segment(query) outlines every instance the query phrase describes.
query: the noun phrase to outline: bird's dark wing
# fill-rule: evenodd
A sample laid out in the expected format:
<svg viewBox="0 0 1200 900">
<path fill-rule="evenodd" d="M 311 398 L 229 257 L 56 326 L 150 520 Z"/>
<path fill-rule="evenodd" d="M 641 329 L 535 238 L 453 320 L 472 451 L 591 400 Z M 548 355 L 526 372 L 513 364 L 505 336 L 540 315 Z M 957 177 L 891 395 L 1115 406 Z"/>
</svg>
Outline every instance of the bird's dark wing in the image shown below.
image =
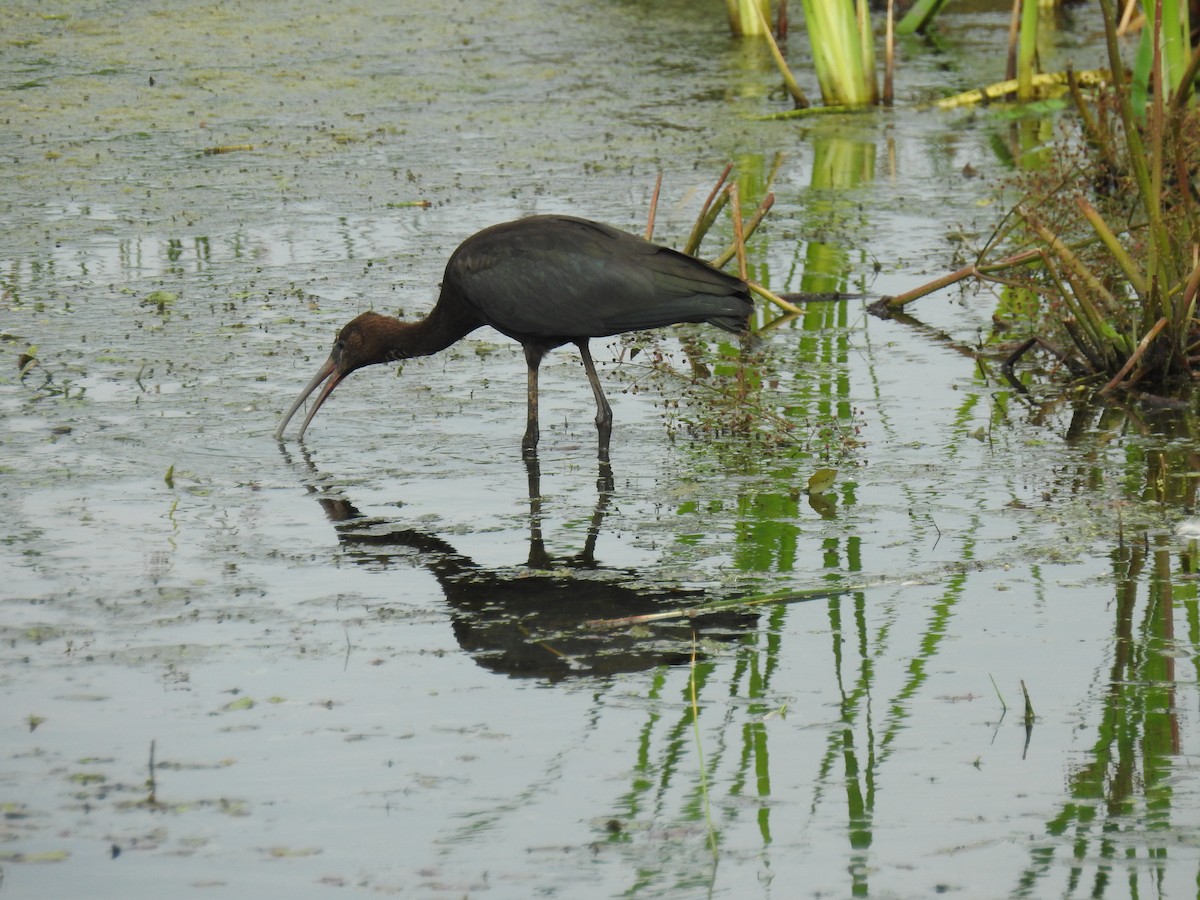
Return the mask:
<svg viewBox="0 0 1200 900">
<path fill-rule="evenodd" d="M 461 245 L 447 264 L 442 290 L 450 290 L 484 322 L 519 340 L 569 340 L 658 327 L 673 323 L 707 321 L 731 331 L 744 331 L 752 305 L 745 283 L 698 260 L 601 224 L 571 217 L 537 216 L 499 225 L 477 233 Z"/>
</svg>

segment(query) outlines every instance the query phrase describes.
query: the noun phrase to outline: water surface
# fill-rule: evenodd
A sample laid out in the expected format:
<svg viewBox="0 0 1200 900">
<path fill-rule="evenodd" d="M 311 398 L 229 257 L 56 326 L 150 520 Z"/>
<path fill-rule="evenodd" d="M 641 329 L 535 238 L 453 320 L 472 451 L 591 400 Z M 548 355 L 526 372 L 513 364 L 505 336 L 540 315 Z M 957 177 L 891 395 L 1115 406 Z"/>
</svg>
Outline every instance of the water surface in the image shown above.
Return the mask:
<svg viewBox="0 0 1200 900">
<path fill-rule="evenodd" d="M 776 166 L 772 220 L 750 249 L 753 275 L 777 290 L 899 291 L 944 271 L 991 230 L 1010 132 L 979 114 L 933 115 L 919 101 L 1000 74 L 1007 12 L 983 7 L 945 15 L 941 49 L 908 45 L 897 111 L 796 124 L 750 120 L 782 105 L 767 55 L 685 5 L 640 3 L 208 4 L 180 0 L 150 9 L 136 3 L 11 6 L 0 70 L 3 248 L 0 252 L 3 632 L 3 880 L 14 897 L 329 895 L 332 888 L 423 896 L 1049 896 L 1194 896 L 1197 875 L 1196 674 L 1195 548 L 1173 542 L 1172 527 L 1193 499 L 1191 417 L 1082 408 L 1022 397 L 962 351 L 990 335 L 993 298 L 945 292 L 919 304 L 928 331 L 868 318 L 863 299 L 819 305 L 766 338 L 767 400 L 799 426 L 783 448 L 701 428 L 716 416 L 655 379 L 614 340 L 595 347 L 615 410 L 611 492 L 598 492 L 590 393 L 574 355 L 559 350 L 545 364 L 538 503 L 520 454 L 525 372 L 518 347 L 486 331 L 436 357 L 356 373 L 319 415 L 303 446 L 271 440 L 280 413 L 324 358 L 337 326 L 367 308 L 417 315 L 429 309 L 449 251 L 475 229 L 524 214 L 567 211 L 640 231 L 657 171 L 665 176 L 658 237 L 677 244 L 727 159 L 752 199 Z M 711 618 L 697 636 L 679 625 L 586 633 L 578 622 L 749 594 L 849 585 L 857 590 Z M 818 467 L 839 469 L 830 502 L 812 505 L 798 490 Z M 678 359 L 681 336 L 719 349 L 720 335 L 693 328 L 662 343 Z M 1094 54 L 1094 30 L 1076 29 L 1074 54 Z M 799 70 L 807 52 L 797 31 L 787 49 Z M 1023 723 L 1022 681 L 1037 715 L 1031 731 Z"/>
</svg>

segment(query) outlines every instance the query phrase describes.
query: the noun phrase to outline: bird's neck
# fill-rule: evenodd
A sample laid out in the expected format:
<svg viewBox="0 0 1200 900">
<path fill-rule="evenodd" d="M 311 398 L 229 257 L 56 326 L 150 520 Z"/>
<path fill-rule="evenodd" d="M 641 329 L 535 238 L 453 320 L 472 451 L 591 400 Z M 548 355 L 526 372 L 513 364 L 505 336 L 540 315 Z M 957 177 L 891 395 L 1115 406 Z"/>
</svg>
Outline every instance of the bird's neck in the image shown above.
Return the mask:
<svg viewBox="0 0 1200 900">
<path fill-rule="evenodd" d="M 479 323 L 468 320 L 447 310 L 440 302 L 425 319 L 414 322 L 406 322 L 388 317 L 385 327 L 386 333 L 384 338 L 391 361 L 435 354 L 447 348 L 478 327 Z"/>
</svg>

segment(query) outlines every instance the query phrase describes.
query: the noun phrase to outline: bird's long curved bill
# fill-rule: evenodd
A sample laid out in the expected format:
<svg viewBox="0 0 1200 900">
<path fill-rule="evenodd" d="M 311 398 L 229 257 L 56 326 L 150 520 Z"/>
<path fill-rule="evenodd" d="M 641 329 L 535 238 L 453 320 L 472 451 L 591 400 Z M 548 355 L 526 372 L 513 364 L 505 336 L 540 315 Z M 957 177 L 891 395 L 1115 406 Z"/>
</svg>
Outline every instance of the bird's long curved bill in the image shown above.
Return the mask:
<svg viewBox="0 0 1200 900">
<path fill-rule="evenodd" d="M 274 434 L 276 440 L 282 440 L 284 430 L 301 405 L 323 381 L 328 380 L 310 409 L 299 431 L 298 438 L 302 439 L 309 424 L 324 402 L 344 377 L 339 373 L 332 354 L 312 379 L 305 387 L 284 416 Z"/>
</svg>

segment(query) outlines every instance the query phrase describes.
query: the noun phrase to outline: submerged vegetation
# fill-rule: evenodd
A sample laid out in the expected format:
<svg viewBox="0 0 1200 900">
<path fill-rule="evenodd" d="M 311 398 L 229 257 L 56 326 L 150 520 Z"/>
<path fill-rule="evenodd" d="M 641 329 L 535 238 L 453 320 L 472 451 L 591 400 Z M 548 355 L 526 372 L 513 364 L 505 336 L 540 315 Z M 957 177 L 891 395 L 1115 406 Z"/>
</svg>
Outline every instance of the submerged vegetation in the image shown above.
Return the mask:
<svg viewBox="0 0 1200 900">
<path fill-rule="evenodd" d="M 634 334 L 623 337 L 620 355 L 620 373 L 631 394 L 653 389 L 670 432 L 712 438 L 736 436 L 747 453 L 767 458 L 779 454 L 841 462 L 859 446 L 861 425 L 852 412 L 849 417 L 817 415 L 787 391 L 794 378 L 778 371 L 778 362 L 762 341 L 746 349 L 724 340 L 714 348 L 706 347 L 701 341 L 684 337 L 679 353 L 666 349 L 654 334 Z"/>
<path fill-rule="evenodd" d="M 781 310 L 780 318 L 757 327 L 753 336 L 743 342 L 703 340 L 684 328 L 680 333 L 679 351 L 668 349 L 657 332 L 631 333 L 620 336 L 618 358 L 620 374 L 632 394 L 650 388 L 656 391 L 669 431 L 709 437 L 732 435 L 747 439 L 754 453 L 782 449 L 830 460 L 840 460 L 858 444 L 858 427 L 851 416 L 813 417 L 788 398 L 782 386 L 786 378 L 762 333 L 804 313 L 798 296 L 779 296 L 749 277 L 746 243 L 766 217 L 774 202 L 771 186 L 779 158 L 761 185 L 751 185 L 751 179 L 730 179 L 734 165 L 726 165 L 698 212 L 681 252 L 696 256 L 723 212 L 728 216 L 732 241 L 709 261 L 719 267 L 736 261 L 738 273 L 754 293 Z M 743 215 L 740 196 L 748 188 L 763 196 L 751 214 Z M 652 194 L 645 237 L 652 237 L 662 175 Z"/>
</svg>

